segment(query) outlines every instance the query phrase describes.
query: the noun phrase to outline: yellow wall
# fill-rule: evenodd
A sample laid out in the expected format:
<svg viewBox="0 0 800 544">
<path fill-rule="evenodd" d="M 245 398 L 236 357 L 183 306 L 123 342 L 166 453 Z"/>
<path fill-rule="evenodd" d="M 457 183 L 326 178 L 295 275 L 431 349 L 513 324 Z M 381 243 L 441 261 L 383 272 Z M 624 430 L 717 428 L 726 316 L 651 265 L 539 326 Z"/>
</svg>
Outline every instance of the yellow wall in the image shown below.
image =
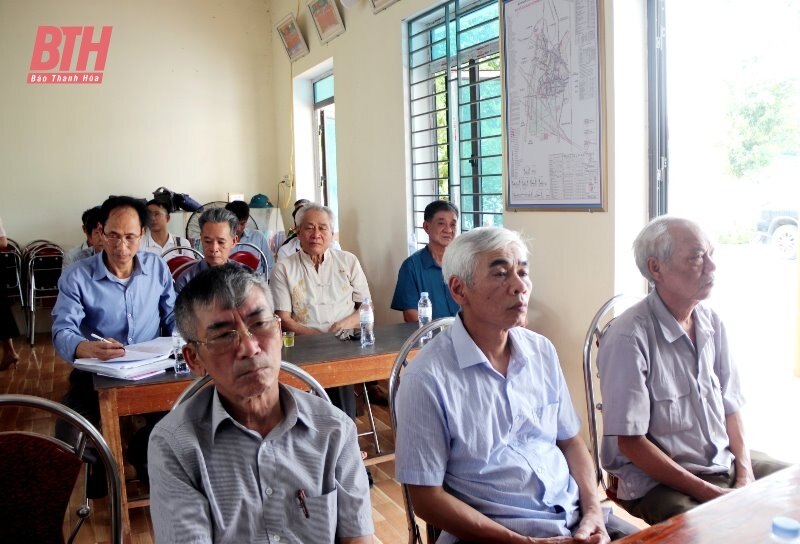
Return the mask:
<svg viewBox="0 0 800 544">
<path fill-rule="evenodd" d="M 406 128 L 403 21 L 433 6 L 429 0 L 401 0 L 380 14 L 374 14 L 367 0 L 363 0 L 353 9 L 341 9 L 347 32 L 322 46 L 304 5 L 297 19 L 312 52 L 290 66 L 279 39 L 273 35 L 274 81 L 277 132 L 288 131 L 291 104 L 290 73 L 296 78 L 321 63 L 332 61 L 335 79 L 340 209 L 340 237 L 343 247 L 359 255 L 376 301 L 376 318 L 379 322 L 400 321 L 400 314 L 389 309 L 397 271 L 406 254 L 407 208 Z M 629 249 L 632 239 L 646 220 L 646 186 L 647 166 L 646 55 L 644 2 L 626 3 L 620 13 L 615 13 L 613 2 L 606 2 L 603 12 L 606 37 L 606 100 L 608 151 L 609 204 L 607 213 L 565 212 L 505 212 L 505 226 L 522 232 L 531 242 L 533 291 L 529 326 L 549 337 L 557 348 L 578 411 L 585 411 L 581 365 L 582 346 L 586 330 L 596 309 L 616 292 L 643 289 Z M 276 156 L 282 173 L 289 170 L 289 141 L 277 141 Z M 294 0 L 275 0 L 271 7 L 276 20 L 296 8 Z M 614 62 L 616 50 L 622 52 L 623 63 Z"/>
<path fill-rule="evenodd" d="M 270 16 L 267 0 L 179 0 L 168 2 L 145 0 L 139 2 L 76 0 L 0 0 L 0 177 L 2 184 L 0 211 L 10 236 L 23 243 L 42 237 L 70 246 L 81 240 L 80 215 L 85 208 L 102 202 L 110 193 L 152 198 L 151 192 L 161 185 L 190 194 L 201 202 L 224 199 L 228 191 L 249 194 L 262 191 L 269 194 L 275 177 L 272 107 Z M 99 85 L 30 85 L 25 82 L 38 25 L 93 25 L 113 27 L 103 84 Z"/>
<path fill-rule="evenodd" d="M 403 21 L 435 5 L 431 0 L 402 0 L 377 15 L 366 0 L 342 12 L 348 30 L 325 46 L 320 44 L 306 7 L 301 1 L 298 21 L 312 52 L 290 65 L 273 23 L 298 7 L 297 0 L 191 0 L 127 2 L 116 1 L 0 0 L 0 149 L 0 175 L 4 181 L 0 211 L 9 234 L 24 241 L 43 236 L 63 243 L 79 241 L 79 212 L 113 192 L 146 195 L 161 184 L 205 200 L 224 199 L 227 192 L 265 192 L 276 200 L 278 180 L 290 171 L 292 82 L 325 64 L 334 69 L 340 194 L 340 239 L 343 247 L 359 256 L 374 295 L 378 322 L 400 321 L 400 314 L 389 309 L 396 273 L 407 252 L 408 215 Z M 580 363 L 583 338 L 594 311 L 616 291 L 642 290 L 628 247 L 646 218 L 647 151 L 645 1 L 606 3 L 604 9 L 608 212 L 599 213 L 565 212 L 506 212 L 504 220 L 507 227 L 522 231 L 530 241 L 534 289 L 530 315 L 531 327 L 552 339 L 557 348 L 578 410 L 584 407 Z M 33 86 L 24 84 L 37 26 L 43 24 L 114 25 L 104 84 L 97 86 Z M 309 172 L 309 158 L 298 152 L 297 172 Z M 298 117 L 297 134 L 312 130 L 308 119 Z"/>
</svg>

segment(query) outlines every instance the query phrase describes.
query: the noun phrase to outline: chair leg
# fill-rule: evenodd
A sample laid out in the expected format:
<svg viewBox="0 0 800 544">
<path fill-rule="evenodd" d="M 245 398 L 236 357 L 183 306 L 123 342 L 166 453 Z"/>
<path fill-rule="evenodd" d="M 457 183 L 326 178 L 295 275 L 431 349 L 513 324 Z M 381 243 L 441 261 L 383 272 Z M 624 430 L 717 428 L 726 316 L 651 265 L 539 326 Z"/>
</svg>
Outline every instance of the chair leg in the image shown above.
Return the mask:
<svg viewBox="0 0 800 544">
<path fill-rule="evenodd" d="M 34 346 L 35 328 L 35 309 L 32 304 L 29 308 L 29 318 L 28 320 L 29 324 L 28 337 L 30 346 L 32 347 Z"/>
<path fill-rule="evenodd" d="M 372 434 L 376 450 L 376 454 L 380 454 L 381 450 L 380 446 L 374 418 L 371 406 L 367 389 L 366 383 L 362 383 L 362 389 L 368 415 L 371 432 L 362 433 L 358 436 L 363 436 L 368 434 Z"/>
</svg>

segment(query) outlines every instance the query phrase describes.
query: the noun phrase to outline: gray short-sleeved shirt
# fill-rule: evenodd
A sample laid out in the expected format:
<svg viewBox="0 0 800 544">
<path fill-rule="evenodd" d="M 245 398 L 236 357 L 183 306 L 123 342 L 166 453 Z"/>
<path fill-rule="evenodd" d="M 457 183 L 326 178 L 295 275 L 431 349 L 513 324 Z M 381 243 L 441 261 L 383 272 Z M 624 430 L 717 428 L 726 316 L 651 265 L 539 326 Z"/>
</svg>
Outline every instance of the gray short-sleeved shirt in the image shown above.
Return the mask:
<svg viewBox="0 0 800 544">
<path fill-rule="evenodd" d="M 677 463 L 694 474 L 722 472 L 728 471 L 733 460 L 726 429 L 726 416 L 738 411 L 744 403 L 737 373 L 730 356 L 725 329 L 717 313 L 700 304 L 693 311 L 696 341 L 695 346 L 654 290 L 646 298 L 614 320 L 602 338 L 598 355 L 603 404 L 604 435 L 601 454 L 603 467 L 620 478 L 618 496 L 622 499 L 640 498 L 658 483 L 619 452 L 617 436 L 645 435 Z"/>
<path fill-rule="evenodd" d="M 285 418 L 265 438 L 239 424 L 225 410 L 215 389 L 207 388 L 161 420 L 151 434 L 148 453 L 151 488 L 151 512 L 156 542 L 212 542 L 241 544 L 248 542 L 331 543 L 337 538 L 367 535 L 374 533 L 367 477 L 360 456 L 354 424 L 345 414 L 328 403 L 309 394 L 281 385 L 280 398 Z M 296 496 L 302 489 L 308 513 L 307 519 Z"/>
</svg>

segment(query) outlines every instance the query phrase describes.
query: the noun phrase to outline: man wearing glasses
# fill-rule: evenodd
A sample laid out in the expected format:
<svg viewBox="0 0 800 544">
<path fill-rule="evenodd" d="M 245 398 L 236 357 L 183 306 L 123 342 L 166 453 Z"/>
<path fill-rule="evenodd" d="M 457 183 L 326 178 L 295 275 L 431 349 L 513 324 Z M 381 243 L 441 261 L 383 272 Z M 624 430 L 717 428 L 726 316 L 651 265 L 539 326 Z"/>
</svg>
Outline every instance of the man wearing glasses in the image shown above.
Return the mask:
<svg viewBox="0 0 800 544">
<path fill-rule="evenodd" d="M 65 270 L 58 283 L 59 293 L 53 311 L 52 336 L 54 348 L 60 357 L 70 363 L 79 358 L 96 358 L 104 361 L 123 355 L 125 345 L 151 340 L 163 334 L 170 335 L 174 327 L 173 309 L 175 297 L 170 273 L 166 263 L 155 254 L 143 252 L 137 253 L 148 215 L 145 203 L 127 196 L 109 197 L 102 205 L 100 219 L 103 229 L 104 250 L 91 257 L 79 261 Z M 99 424 L 99 408 L 97 395 L 93 388 L 91 374 L 75 369 L 70 376 L 70 387 L 62 402 L 79 412 L 95 425 Z M 94 334 L 106 340 L 92 340 Z"/>
<path fill-rule="evenodd" d="M 350 419 L 326 401 L 278 383 L 281 349 L 281 328 L 264 278 L 230 264 L 208 269 L 193 279 L 180 293 L 175 310 L 178 329 L 187 342 L 182 351 L 194 374 L 212 376 L 214 386 L 205 388 L 178 407 L 157 424 L 150 438 L 151 514 L 156 542 L 294 542 L 371 544 L 373 528 L 367 478 L 360 458 L 355 427 Z"/>
</svg>

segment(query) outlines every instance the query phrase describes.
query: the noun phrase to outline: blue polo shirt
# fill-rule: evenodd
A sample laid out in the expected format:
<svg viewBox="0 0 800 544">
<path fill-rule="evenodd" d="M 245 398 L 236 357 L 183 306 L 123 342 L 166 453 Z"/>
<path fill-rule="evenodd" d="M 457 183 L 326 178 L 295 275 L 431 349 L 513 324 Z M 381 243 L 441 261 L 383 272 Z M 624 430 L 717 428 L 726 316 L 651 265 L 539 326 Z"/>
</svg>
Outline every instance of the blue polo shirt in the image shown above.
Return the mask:
<svg viewBox="0 0 800 544">
<path fill-rule="evenodd" d="M 441 267 L 434 259 L 427 246 L 426 246 L 407 258 L 403 263 L 399 271 L 396 287 L 391 305 L 392 309 L 401 311 L 412 309 L 416 309 L 422 292 L 427 291 L 433 306 L 433 319 L 455 316 L 459 310 L 457 303 L 453 300 L 448 287 L 444 282 Z"/>
</svg>

